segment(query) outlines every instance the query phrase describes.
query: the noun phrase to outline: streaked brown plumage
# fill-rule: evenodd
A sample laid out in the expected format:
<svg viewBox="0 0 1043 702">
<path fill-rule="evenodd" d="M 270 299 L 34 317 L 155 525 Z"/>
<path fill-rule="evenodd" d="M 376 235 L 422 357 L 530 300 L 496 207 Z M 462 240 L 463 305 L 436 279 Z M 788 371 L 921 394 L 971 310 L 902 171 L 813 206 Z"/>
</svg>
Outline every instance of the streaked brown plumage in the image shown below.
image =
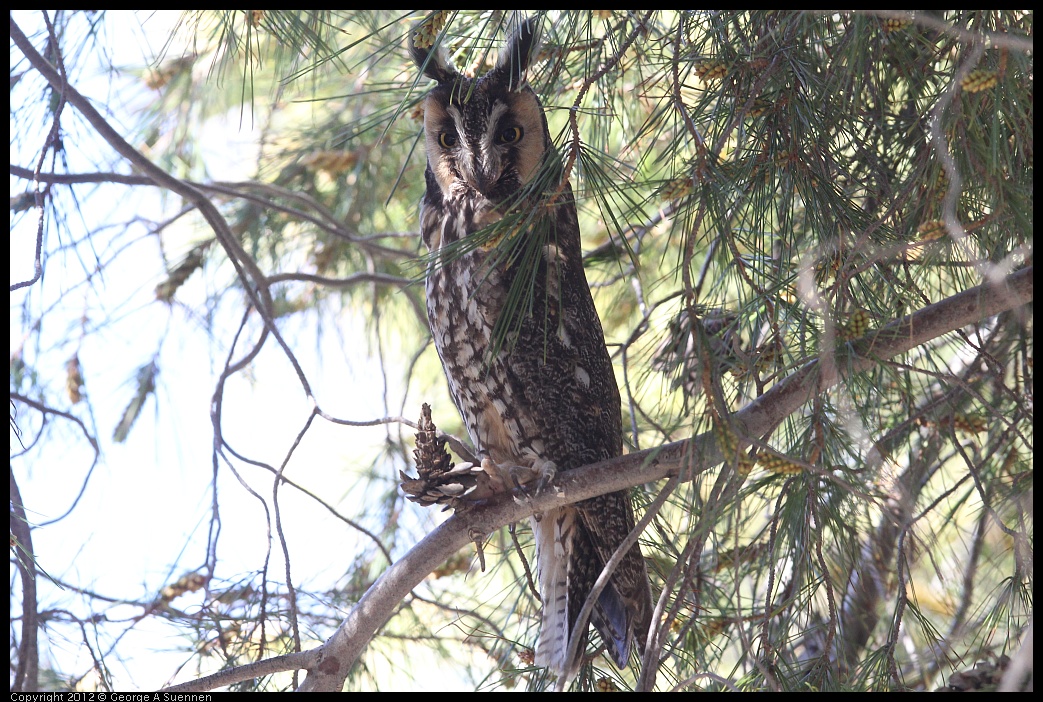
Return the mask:
<svg viewBox="0 0 1043 702">
<path fill-rule="evenodd" d="M 427 188 L 421 207 L 421 230 L 425 244 L 435 256 L 427 272 L 427 305 L 432 334 L 454 399 L 478 453 L 505 470 L 518 466 L 545 474 L 590 464 L 622 453 L 620 398 L 604 336 L 584 274 L 579 228 L 571 186 L 560 187 L 561 164 L 550 139 L 541 103 L 525 79 L 536 41 L 535 21 L 521 22 L 510 35 L 494 69 L 474 80 L 460 75 L 441 53 L 411 41 L 410 52 L 424 74 L 438 82 L 425 101 Z M 583 626 L 577 656 L 566 658 L 570 632 L 602 566 L 635 525 L 628 494 L 617 492 L 547 513 L 532 522 L 537 551 L 537 572 L 543 607 L 536 661 L 564 679 L 577 674 L 586 646 L 587 627 Z M 638 545 L 628 551 L 590 617 L 617 666 L 626 666 L 634 639 L 642 649 L 652 613 L 650 580 Z"/>
</svg>

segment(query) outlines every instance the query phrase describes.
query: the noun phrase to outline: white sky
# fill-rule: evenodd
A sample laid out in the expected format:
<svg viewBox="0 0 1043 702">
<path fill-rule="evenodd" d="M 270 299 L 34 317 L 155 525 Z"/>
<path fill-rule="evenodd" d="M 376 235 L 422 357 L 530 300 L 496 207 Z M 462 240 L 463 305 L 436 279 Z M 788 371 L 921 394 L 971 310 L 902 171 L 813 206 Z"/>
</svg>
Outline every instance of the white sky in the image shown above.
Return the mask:
<svg viewBox="0 0 1043 702">
<path fill-rule="evenodd" d="M 213 431 L 208 413 L 214 384 L 241 313 L 234 294 L 215 312 L 216 345 L 181 312 L 154 301 L 154 286 L 165 277 L 157 241 L 137 225 L 126 233 L 108 229 L 91 241 L 98 253 L 137 240 L 92 287 L 72 285 L 84 277 L 82 261 L 70 254 L 49 258 L 43 283 L 11 295 L 11 354 L 22 351 L 27 362 L 61 388 L 65 359 L 78 351 L 94 416 L 88 416 L 86 402 L 74 406 L 58 391 L 49 400 L 58 408 L 81 416 L 102 444 L 102 456 L 79 506 L 63 521 L 33 532 L 39 566 L 60 579 L 108 596 L 146 600 L 156 596 L 158 589 L 203 564 L 210 516 Z M 310 409 L 298 380 L 272 339 L 248 373 L 239 373 L 228 384 L 223 415 L 225 437 L 241 452 L 276 464 L 285 456 Z M 350 340 L 366 338 L 362 320 L 341 314 L 337 328 L 316 336 L 313 326 L 287 323 L 288 336 L 325 410 L 343 418 L 363 420 L 384 416 L 379 364 L 351 347 Z M 33 523 L 54 519 L 70 506 L 85 477 L 92 455 L 78 428 L 54 418 L 44 448 L 11 463 Z M 337 544 L 345 559 L 331 561 L 329 535 L 350 535 L 346 527 L 313 503 L 284 488 L 281 501 L 297 586 L 319 590 L 332 584 L 352 561 L 353 543 Z M 349 496 L 329 493 L 329 485 L 352 486 L 346 473 L 385 430 L 333 427 L 319 420 L 298 449 L 287 475 L 315 489 L 348 514 L 355 514 Z M 120 642 L 120 657 L 108 657 L 117 691 L 159 688 L 184 663 L 181 679 L 195 677 L 195 657 L 165 624 L 146 618 Z M 268 547 L 263 510 L 222 465 L 219 483 L 222 523 L 219 551 L 220 577 L 260 570 Z M 85 198 L 90 189 L 80 186 L 83 220 L 74 215 L 59 235 L 63 243 L 78 239 L 98 221 L 127 221 L 137 212 L 155 222 L 174 211 L 155 188 L 107 187 L 104 197 Z M 136 13 L 109 12 L 107 43 L 115 66 L 143 66 L 163 44 L 176 12 Z M 254 175 L 257 136 L 235 110 L 200 136 L 211 156 L 208 164 L 213 180 L 240 180 Z M 134 369 L 150 359 L 162 337 L 158 387 L 124 444 L 114 444 L 111 434 L 134 391 Z M 151 97 L 140 83 L 113 87 L 100 65 L 76 82 L 77 88 L 110 111 L 118 130 L 121 111 Z M 11 234 L 11 282 L 31 277 L 36 220 L 25 216 Z M 75 638 L 44 649 L 42 664 L 75 675 L 91 669 L 91 658 L 80 640 Z M 41 580 L 40 609 L 61 608 L 86 618 L 93 609 L 86 599 Z M 52 303 L 39 341 L 28 341 L 20 309 L 27 293 L 35 314 Z M 108 145 L 69 141 L 70 173 L 98 170 L 98 166 L 78 160 L 80 152 L 110 154 Z M 252 487 L 271 501 L 270 474 L 245 470 Z M 41 23 L 39 12 L 12 12 L 12 17 L 29 36 Z M 39 425 L 38 416 L 21 408 L 17 422 L 27 442 Z M 278 543 L 273 542 L 269 578 L 281 584 L 285 572 Z M 80 341 L 78 330 L 85 312 L 92 326 L 112 315 L 117 320 Z M 196 275 L 179 295 L 201 302 L 206 291 Z M 39 153 L 16 153 L 13 123 L 11 162 L 32 168 Z M 139 607 L 115 607 L 105 612 L 110 620 L 140 616 Z M 68 105 L 62 121 L 73 134 L 79 118 Z M 66 625 L 43 633 L 41 642 L 76 628 Z M 442 674 L 431 680 L 434 690 L 455 684 Z M 12 195 L 24 191 L 25 181 L 11 178 Z M 111 642 L 105 637 L 91 644 L 104 651 Z M 191 611 L 191 597 L 173 603 Z M 186 654 L 162 653 L 181 646 Z M 192 232 L 180 232 L 189 247 Z M 12 454 L 19 442 L 12 429 Z M 164 235 L 177 241 L 177 229 Z"/>
</svg>

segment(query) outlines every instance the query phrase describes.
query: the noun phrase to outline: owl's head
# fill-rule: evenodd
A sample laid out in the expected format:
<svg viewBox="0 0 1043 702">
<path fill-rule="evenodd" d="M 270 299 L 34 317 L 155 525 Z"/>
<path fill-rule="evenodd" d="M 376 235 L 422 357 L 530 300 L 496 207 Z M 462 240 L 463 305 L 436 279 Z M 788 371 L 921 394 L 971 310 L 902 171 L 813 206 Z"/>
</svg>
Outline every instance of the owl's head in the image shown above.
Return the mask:
<svg viewBox="0 0 1043 702">
<path fill-rule="evenodd" d="M 542 107 L 535 93 L 528 85 L 526 76 L 536 45 L 536 21 L 531 18 L 518 24 L 510 34 L 493 69 L 484 75 L 473 79 L 462 75 L 449 63 L 443 49 L 419 48 L 411 41 L 410 50 L 413 59 L 424 75 L 438 82 L 425 101 L 425 129 L 428 166 L 444 196 L 462 194 L 461 189 L 475 191 L 495 204 L 519 195 L 538 172 L 550 142 Z"/>
</svg>

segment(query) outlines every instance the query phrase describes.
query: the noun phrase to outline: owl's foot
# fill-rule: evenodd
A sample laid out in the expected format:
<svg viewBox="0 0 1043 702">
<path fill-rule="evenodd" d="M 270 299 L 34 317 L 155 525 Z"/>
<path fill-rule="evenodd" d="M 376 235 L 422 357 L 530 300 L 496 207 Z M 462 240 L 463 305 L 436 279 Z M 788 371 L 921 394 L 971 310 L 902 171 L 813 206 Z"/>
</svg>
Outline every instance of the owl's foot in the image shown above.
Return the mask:
<svg viewBox="0 0 1043 702">
<path fill-rule="evenodd" d="M 516 485 L 525 497 L 526 501 L 531 502 L 533 498 L 544 493 L 549 487 L 553 487 L 553 481 L 557 473 L 557 466 L 553 461 L 542 459 L 537 459 L 531 468 L 524 469 L 527 473 L 527 479 L 524 484 L 516 483 Z M 536 510 L 533 514 L 533 519 L 538 522 L 542 520 L 543 513 Z"/>
<path fill-rule="evenodd" d="M 531 468 L 519 465 L 510 465 L 500 464 L 488 457 L 483 457 L 481 463 L 482 470 L 489 478 L 492 483 L 498 486 L 500 491 L 508 491 L 514 488 L 526 489 L 522 486 L 534 480 L 535 474 Z"/>
<path fill-rule="evenodd" d="M 540 495 L 551 485 L 558 471 L 556 464 L 552 461 L 543 459 L 538 459 L 534 462 L 533 469 L 536 474 L 536 479 L 535 494 Z"/>
<path fill-rule="evenodd" d="M 553 461 L 542 459 L 536 459 L 531 467 L 519 465 L 501 465 L 486 457 L 482 461 L 482 469 L 491 478 L 507 486 L 513 485 L 522 495 L 525 501 L 531 502 L 532 498 L 542 494 L 552 484 L 557 472 L 557 466 Z M 533 515 L 537 522 L 542 518 L 542 513 L 537 512 Z M 516 501 L 521 502 L 523 498 L 515 497 Z"/>
<path fill-rule="evenodd" d="M 553 461 L 542 459 L 536 459 L 531 467 L 516 465 L 509 466 L 506 472 L 515 488 L 533 496 L 543 494 L 552 483 L 557 473 L 557 466 Z"/>
</svg>

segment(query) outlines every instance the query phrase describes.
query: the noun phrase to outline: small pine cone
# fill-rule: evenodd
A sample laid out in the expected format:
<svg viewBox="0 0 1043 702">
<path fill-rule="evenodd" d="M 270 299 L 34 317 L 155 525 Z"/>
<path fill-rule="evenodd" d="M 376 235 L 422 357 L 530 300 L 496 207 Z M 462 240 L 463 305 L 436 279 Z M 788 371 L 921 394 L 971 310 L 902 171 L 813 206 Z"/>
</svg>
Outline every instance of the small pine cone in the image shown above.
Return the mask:
<svg viewBox="0 0 1043 702">
<path fill-rule="evenodd" d="M 358 151 L 336 150 L 315 150 L 300 159 L 301 165 L 313 172 L 324 172 L 332 176 L 336 176 L 352 170 L 358 162 L 359 156 Z"/>
<path fill-rule="evenodd" d="M 772 107 L 772 103 L 762 99 L 756 99 L 746 112 L 746 116 L 755 118 L 765 114 Z"/>
<path fill-rule="evenodd" d="M 713 421 L 713 433 L 720 450 L 725 455 L 726 460 L 730 460 L 738 451 L 738 438 L 734 432 L 725 422 L 719 421 Z"/>
<path fill-rule="evenodd" d="M 941 220 L 936 219 L 929 220 L 921 224 L 917 229 L 920 241 L 930 241 L 938 239 L 946 235 L 946 230 L 945 222 Z"/>
<path fill-rule="evenodd" d="M 868 311 L 861 309 L 856 309 L 848 318 L 846 322 L 838 326 L 838 333 L 841 339 L 847 341 L 861 338 L 868 331 L 871 318 Z"/>
<path fill-rule="evenodd" d="M 744 478 L 752 472 L 754 464 L 747 450 L 740 450 L 739 445 L 739 439 L 727 422 L 716 419 L 711 414 L 710 419 L 713 435 L 724 458 L 725 463 L 734 467 L 738 474 Z"/>
<path fill-rule="evenodd" d="M 179 578 L 175 583 L 165 586 L 161 591 L 161 599 L 166 602 L 171 601 L 184 594 L 191 592 L 195 592 L 203 588 L 207 583 L 209 579 L 206 575 L 199 573 L 189 573 Z"/>
<path fill-rule="evenodd" d="M 413 453 L 417 464 L 417 469 L 421 479 L 429 479 L 451 470 L 453 466 L 451 459 L 445 447 L 446 441 L 438 437 L 437 428 L 433 422 L 429 405 L 425 402 L 422 407 L 422 413 L 416 438 L 416 447 Z"/>
<path fill-rule="evenodd" d="M 477 489 L 478 480 L 476 474 L 482 472 L 481 467 L 466 462 L 455 467 L 446 448 L 446 441 L 438 436 L 437 428 L 432 420 L 430 405 L 423 403 L 414 453 L 418 476 L 415 480 L 400 470 L 401 486 L 408 499 L 423 505 L 442 504 L 447 509 L 455 505 L 458 500 Z"/>
<path fill-rule="evenodd" d="M 768 472 L 779 474 L 788 475 L 801 473 L 804 469 L 802 466 L 789 460 L 782 455 L 768 452 L 764 452 L 759 456 L 758 461 Z"/>
<path fill-rule="evenodd" d="M 768 549 L 766 543 L 754 542 L 746 546 L 727 550 L 719 553 L 717 557 L 717 564 L 714 571 L 719 572 L 726 569 L 732 569 L 740 565 L 752 563 L 766 554 Z"/>
<path fill-rule="evenodd" d="M 728 64 L 718 61 L 707 60 L 698 62 L 695 66 L 695 70 L 696 74 L 704 83 L 723 78 L 727 75 L 729 68 Z"/>
<path fill-rule="evenodd" d="M 703 622 L 696 628 L 694 634 L 697 641 L 703 644 L 707 644 L 726 629 L 729 623 L 728 619 L 722 618 L 715 618 Z"/>
<path fill-rule="evenodd" d="M 988 427 L 986 419 L 981 415 L 957 413 L 952 418 L 953 425 L 955 429 L 969 433 L 983 433 Z"/>
<path fill-rule="evenodd" d="M 754 466 L 754 462 L 750 457 L 747 451 L 743 450 L 738 452 L 736 462 L 736 470 L 739 476 L 743 478 L 747 477 L 751 473 Z"/>
<path fill-rule="evenodd" d="M 667 182 L 662 187 L 660 191 L 660 197 L 665 202 L 669 202 L 681 199 L 691 194 L 694 189 L 694 180 L 690 177 L 680 177 Z"/>
<path fill-rule="evenodd" d="M 815 279 L 817 284 L 824 286 L 831 277 L 835 277 L 843 264 L 843 257 L 841 252 L 837 251 L 830 254 L 825 255 L 816 262 L 815 271 Z"/>
<path fill-rule="evenodd" d="M 66 383 L 67 394 L 72 404 L 78 404 L 82 399 L 82 391 L 84 384 L 81 367 L 78 358 L 78 354 L 74 354 L 67 362 L 66 367 L 67 372 Z"/>
<path fill-rule="evenodd" d="M 778 349 L 776 343 L 770 341 L 760 347 L 755 354 L 756 360 L 754 366 L 755 371 L 759 374 L 763 374 L 768 372 L 774 368 L 778 355 Z"/>
<path fill-rule="evenodd" d="M 156 298 L 162 302 L 171 303 L 174 295 L 181 286 L 194 272 L 202 267 L 205 261 L 205 254 L 214 240 L 212 239 L 206 241 L 190 250 L 183 260 L 170 271 L 167 279 L 156 286 L 155 291 Z"/>
<path fill-rule="evenodd" d="M 976 69 L 966 76 L 961 83 L 962 88 L 969 93 L 973 93 L 983 91 L 994 87 L 998 82 L 998 74 L 994 71 L 987 69 Z"/>
<path fill-rule="evenodd" d="M 431 13 L 425 20 L 421 22 L 413 33 L 412 42 L 415 47 L 421 49 L 426 49 L 431 47 L 434 43 L 439 33 L 444 27 L 450 15 L 450 11 L 444 10 L 439 10 Z"/>
<path fill-rule="evenodd" d="M 1000 655 L 995 662 L 985 661 L 978 664 L 971 670 L 957 672 L 950 676 L 948 686 L 936 689 L 936 691 L 960 691 L 995 692 L 1010 662 L 1009 656 Z"/>
</svg>

